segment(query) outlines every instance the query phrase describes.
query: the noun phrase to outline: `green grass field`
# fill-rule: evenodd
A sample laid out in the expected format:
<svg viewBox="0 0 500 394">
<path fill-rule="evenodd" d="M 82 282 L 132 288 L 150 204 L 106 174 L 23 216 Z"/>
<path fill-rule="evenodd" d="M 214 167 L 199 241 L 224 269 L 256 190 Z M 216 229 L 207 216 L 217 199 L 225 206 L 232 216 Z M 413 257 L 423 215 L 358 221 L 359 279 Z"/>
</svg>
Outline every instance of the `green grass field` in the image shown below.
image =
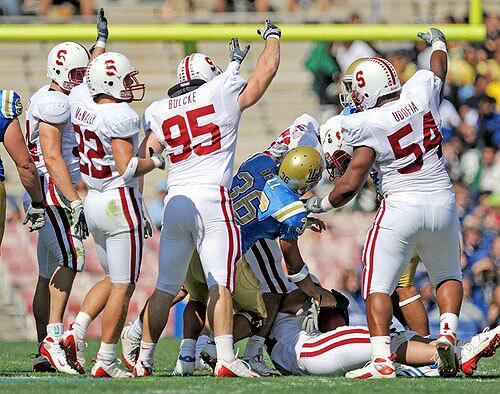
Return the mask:
<svg viewBox="0 0 500 394">
<path fill-rule="evenodd" d="M 30 356 L 35 347 L 33 343 L 21 342 L 0 342 L 0 393 L 28 392 L 37 393 L 88 392 L 92 390 L 99 393 L 106 392 L 130 393 L 134 392 L 151 393 L 155 392 L 176 393 L 210 393 L 215 392 L 242 393 L 324 393 L 394 393 L 398 392 L 427 393 L 449 393 L 464 392 L 477 394 L 500 392 L 500 356 L 482 360 L 473 378 L 460 377 L 453 379 L 429 378 L 410 379 L 400 378 L 394 381 L 352 381 L 344 378 L 322 377 L 286 377 L 262 379 L 217 379 L 204 375 L 187 378 L 171 377 L 170 372 L 174 366 L 178 348 L 178 342 L 174 340 L 165 340 L 160 343 L 156 355 L 156 377 L 123 381 L 112 381 L 107 379 L 95 380 L 83 376 L 79 377 L 56 374 L 33 374 Z M 90 342 L 86 351 L 89 358 L 95 356 L 99 342 Z"/>
</svg>

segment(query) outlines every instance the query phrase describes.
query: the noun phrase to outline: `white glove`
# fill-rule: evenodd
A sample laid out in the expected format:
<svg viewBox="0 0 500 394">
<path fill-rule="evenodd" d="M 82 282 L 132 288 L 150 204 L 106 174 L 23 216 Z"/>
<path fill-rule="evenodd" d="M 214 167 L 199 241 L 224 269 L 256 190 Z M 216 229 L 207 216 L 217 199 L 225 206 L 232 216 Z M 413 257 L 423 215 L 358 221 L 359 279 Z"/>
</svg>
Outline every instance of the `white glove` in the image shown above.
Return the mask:
<svg viewBox="0 0 500 394">
<path fill-rule="evenodd" d="M 30 223 L 28 227 L 30 232 L 39 230 L 44 227 L 45 223 L 45 208 L 43 204 L 44 203 L 31 203 L 28 208 L 26 212 L 25 218 L 22 225 L 26 225 L 29 221 Z M 37 206 L 32 205 L 34 204 Z"/>
<path fill-rule="evenodd" d="M 277 143 L 270 147 L 268 151 L 272 157 L 275 162 L 277 163 L 281 161 L 288 151 L 289 149 L 288 145 L 281 143 Z"/>
<path fill-rule="evenodd" d="M 327 212 L 333 208 L 329 200 L 328 195 L 327 196 L 323 198 L 317 197 L 319 196 L 314 196 L 308 199 L 305 204 L 306 211 L 309 213 L 322 213 Z"/>
<path fill-rule="evenodd" d="M 165 156 L 161 154 L 155 153 L 153 149 L 150 146 L 149 151 L 151 160 L 154 162 L 156 168 L 158 168 L 164 170 L 166 166 L 166 160 Z"/>
<path fill-rule="evenodd" d="M 71 213 L 71 230 L 72 234 L 81 239 L 86 239 L 89 235 L 89 231 L 85 217 L 83 204 L 81 199 L 78 199 L 70 203 Z"/>
<path fill-rule="evenodd" d="M 317 332 L 319 327 L 318 323 L 319 307 L 312 297 L 305 302 L 301 309 L 295 315 L 299 317 L 304 317 L 302 325 L 302 330 L 310 334 Z"/>
</svg>

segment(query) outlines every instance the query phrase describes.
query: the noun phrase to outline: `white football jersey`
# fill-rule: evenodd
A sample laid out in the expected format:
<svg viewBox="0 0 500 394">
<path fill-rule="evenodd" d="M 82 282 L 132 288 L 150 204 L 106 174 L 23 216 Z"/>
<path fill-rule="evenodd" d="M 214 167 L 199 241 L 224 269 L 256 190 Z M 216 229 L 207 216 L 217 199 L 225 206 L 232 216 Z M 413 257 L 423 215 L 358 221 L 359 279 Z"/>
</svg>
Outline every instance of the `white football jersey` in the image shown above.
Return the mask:
<svg viewBox="0 0 500 394">
<path fill-rule="evenodd" d="M 238 129 L 241 113 L 238 102 L 238 96 L 246 85 L 246 81 L 239 75 L 239 63 L 231 62 L 226 71 L 191 92 L 175 97 L 167 97 L 153 103 L 146 109 L 143 120 L 144 130 L 152 130 L 160 143 L 164 146 L 168 159 L 168 187 L 208 185 L 221 185 L 229 188 L 232 181 L 234 160 Z"/>
<path fill-rule="evenodd" d="M 79 179 L 79 161 L 77 144 L 74 131 L 70 119 L 70 108 L 68 96 L 60 92 L 49 90 L 49 85 L 45 85 L 34 94 L 29 101 L 26 113 L 26 136 L 28 148 L 40 175 L 44 175 L 48 174 L 45 164 L 41 148 L 39 136 L 39 126 L 40 122 L 44 122 L 52 124 L 66 124 L 62 131 L 61 141 L 62 155 L 67 165 L 74 183 L 77 183 Z"/>
<path fill-rule="evenodd" d="M 284 144 L 288 146 L 289 150 L 293 149 L 299 146 L 310 146 L 319 151 L 322 156 L 324 156 L 322 147 L 319 138 L 319 134 L 320 126 L 316 119 L 307 114 L 303 114 L 295 119 L 293 123 L 275 139 L 264 153 L 269 155 L 269 151 L 275 144 Z"/>
<path fill-rule="evenodd" d="M 140 124 L 140 116 L 126 103 L 113 103 L 99 104 L 95 103 L 85 83 L 72 89 L 69 98 L 71 109 L 71 118 L 77 138 L 80 157 L 80 170 L 82 179 L 90 189 L 105 191 L 122 187 L 138 187 L 138 179 L 124 180 L 117 170 L 112 151 L 111 142 L 113 138 L 126 139 L 131 139 L 133 146 L 133 156 L 137 154 L 139 142 Z"/>
<path fill-rule="evenodd" d="M 367 146 L 373 149 L 376 154 L 374 169 L 378 172 L 380 181 L 380 189 L 383 194 L 394 192 L 407 191 L 429 192 L 443 190 L 451 188 L 451 182 L 445 168 L 441 146 L 442 136 L 440 132 L 441 119 L 439 111 L 440 101 L 441 80 L 428 70 L 420 70 L 406 82 L 402 89 L 400 99 L 376 108 L 342 117 L 342 125 L 345 143 L 353 147 Z"/>
</svg>

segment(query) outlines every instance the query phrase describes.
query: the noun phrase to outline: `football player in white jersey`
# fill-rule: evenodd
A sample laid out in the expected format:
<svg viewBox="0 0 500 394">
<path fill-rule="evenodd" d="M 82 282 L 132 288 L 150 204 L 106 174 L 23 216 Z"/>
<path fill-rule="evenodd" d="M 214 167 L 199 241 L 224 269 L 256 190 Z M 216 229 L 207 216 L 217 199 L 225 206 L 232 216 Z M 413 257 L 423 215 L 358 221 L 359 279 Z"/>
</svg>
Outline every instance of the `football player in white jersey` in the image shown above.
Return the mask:
<svg viewBox="0 0 500 394">
<path fill-rule="evenodd" d="M 394 67 L 385 59 L 375 58 L 363 61 L 355 68 L 352 90 L 353 102 L 361 112 L 342 118 L 345 143 L 354 148 L 352 159 L 345 173 L 326 198 L 314 197 L 306 204 L 311 212 L 324 212 L 334 207 L 340 207 L 353 198 L 363 185 L 373 166 L 379 175 L 381 193 L 384 197 L 366 241 L 363 256 L 364 268 L 362 282 L 363 295 L 367 302 L 367 314 L 373 352 L 373 362 L 350 375 L 350 377 L 395 378 L 394 364 L 390 359 L 389 327 L 392 314 L 392 305 L 390 295 L 394 292 L 402 273 L 415 250 L 421 258 L 436 289 L 437 299 L 441 314 L 439 335 L 436 345 L 439 356 L 439 369 L 442 376 L 453 376 L 457 371 L 455 352 L 455 336 L 463 292 L 461 280 L 460 257 L 460 230 L 451 183 L 442 159 L 439 106 L 443 96 L 443 86 L 447 70 L 446 38 L 439 30 L 431 28 L 428 33 L 418 35 L 432 44 L 431 69 L 418 71 L 401 89 Z"/>
<path fill-rule="evenodd" d="M 116 347 L 140 269 L 143 243 L 143 222 L 138 178 L 157 168 L 165 168 L 165 160 L 156 154 L 151 158 L 141 159 L 137 157 L 139 143 L 140 117 L 127 103 L 143 100 L 145 86 L 136 79 L 138 72 L 124 55 L 114 52 L 108 52 L 99 56 L 88 65 L 84 83 L 74 88 L 69 96 L 72 122 L 77 135 L 81 164 L 80 169 L 83 182 L 89 187 L 85 202 L 86 218 L 95 243 L 98 256 L 106 276 L 88 292 L 80 311 L 69 331 L 65 332 L 62 339 L 64 349 L 83 374 L 85 365 L 84 344 L 85 333 L 91 321 L 103 310 L 101 346 L 90 375 L 95 378 L 127 378 L 133 375 L 118 368 L 116 361 Z"/>
<path fill-rule="evenodd" d="M 361 367 L 371 360 L 372 352 L 368 328 L 364 326 L 349 326 L 349 319 L 347 310 L 348 300 L 341 294 L 332 290 L 338 303 L 332 308 L 323 298 L 321 308 L 315 310 L 300 289 L 287 293 L 272 328 L 269 340 L 266 342 L 268 351 L 274 364 L 284 375 L 319 375 L 350 376 L 355 369 Z M 391 351 L 397 364 L 396 370 L 397 376 L 412 377 L 428 377 L 439 376 L 435 363 L 435 340 L 423 338 L 410 331 L 392 332 L 389 340 Z M 457 352 L 460 369 L 465 375 L 472 376 L 481 358 L 493 356 L 500 345 L 500 325 L 492 330 L 488 330 L 471 338 L 468 342 L 460 340 L 457 344 Z"/>
<path fill-rule="evenodd" d="M 39 268 L 39 277 L 33 301 L 33 307 L 37 328 L 38 341 L 41 341 L 40 352 L 58 371 L 76 374 L 76 370 L 67 363 L 65 355 L 59 344 L 63 331 L 63 316 L 76 273 L 83 268 L 85 256 L 82 240 L 87 236 L 88 232 L 83 211 L 83 204 L 75 187 L 80 177 L 78 151 L 74 132 L 70 119 L 70 110 L 68 95 L 72 88 L 82 83 L 86 68 L 91 56 L 83 46 L 74 42 L 66 42 L 56 46 L 50 51 L 47 62 L 47 75 L 51 79 L 51 83 L 42 87 L 31 97 L 27 110 L 27 143 L 38 170 L 46 199 L 48 224 L 40 231 L 37 248 Z M 108 34 L 107 21 L 101 8 L 97 18 L 98 37 L 92 57 L 104 52 Z M 35 362 L 44 362 L 41 358 Z M 30 202 L 27 198 L 25 205 Z"/>
<path fill-rule="evenodd" d="M 198 53 L 185 57 L 178 66 L 178 84 L 169 90 L 168 97 L 154 103 L 146 109 L 144 116 L 144 128 L 148 134 L 144 146 L 153 148 L 157 152 L 165 150 L 168 157 L 168 195 L 165 202 L 164 218 L 160 244 L 158 281 L 156 290 L 148 301 L 144 315 L 144 327 L 140 353 L 134 371 L 137 377 L 152 374 L 154 348 L 165 325 L 172 301 L 183 283 L 194 249 L 198 251 L 209 289 L 210 299 L 207 307 L 210 324 L 214 331 L 219 359 L 214 375 L 221 376 L 257 377 L 246 364 L 236 357 L 233 350 L 231 294 L 234 290 L 234 276 L 235 262 L 240 258 L 240 237 L 239 230 L 235 223 L 229 189 L 231 185 L 238 127 L 242 111 L 256 103 L 268 88 L 278 69 L 280 55 L 280 29 L 268 20 L 258 33 L 266 42 L 265 48 L 258 60 L 256 69 L 246 82 L 239 74 L 240 64 L 249 50 L 249 46 L 241 50 L 237 39 L 232 39 L 230 45 L 230 63 L 226 71 L 222 72 L 208 56 Z"/>
</svg>

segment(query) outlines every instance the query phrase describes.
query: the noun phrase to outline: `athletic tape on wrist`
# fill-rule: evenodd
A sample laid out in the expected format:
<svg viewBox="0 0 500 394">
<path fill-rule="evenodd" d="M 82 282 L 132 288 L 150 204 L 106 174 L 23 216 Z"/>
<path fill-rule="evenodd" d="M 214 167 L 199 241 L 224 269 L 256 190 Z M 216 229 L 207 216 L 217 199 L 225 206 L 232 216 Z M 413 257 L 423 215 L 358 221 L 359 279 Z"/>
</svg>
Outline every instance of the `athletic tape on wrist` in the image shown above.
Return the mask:
<svg viewBox="0 0 500 394">
<path fill-rule="evenodd" d="M 326 212 L 332 209 L 333 207 L 329 200 L 329 196 L 328 195 L 322 199 L 321 202 L 321 208 L 323 212 Z"/>
<path fill-rule="evenodd" d="M 98 39 L 95 45 L 96 48 L 101 48 L 105 49 L 107 44 L 107 40 L 106 40 L 102 38 L 98 38 Z"/>
<path fill-rule="evenodd" d="M 269 34 L 266 39 L 266 40 L 270 38 L 273 38 L 279 41 L 280 40 L 280 36 L 276 34 Z"/>
<path fill-rule="evenodd" d="M 414 296 L 407 299 L 403 301 L 399 302 L 399 306 L 402 307 L 407 305 L 421 298 L 420 294 L 418 294 Z"/>
<path fill-rule="evenodd" d="M 435 41 L 432 45 L 432 47 L 433 51 L 440 50 L 445 52 L 446 54 L 447 52 L 446 43 L 445 43 L 442 41 Z"/>
<path fill-rule="evenodd" d="M 134 178 L 139 162 L 138 158 L 136 157 L 132 157 L 129 162 L 125 171 L 122 176 L 124 180 L 125 179 L 128 180 Z"/>
<path fill-rule="evenodd" d="M 294 283 L 300 282 L 301 281 L 305 279 L 309 273 L 307 265 L 304 264 L 304 265 L 301 270 L 297 273 L 292 275 L 288 275 L 289 280 Z"/>
<path fill-rule="evenodd" d="M 162 164 L 162 162 L 158 156 L 151 156 L 151 160 L 153 161 L 156 168 L 159 168 Z"/>
</svg>

